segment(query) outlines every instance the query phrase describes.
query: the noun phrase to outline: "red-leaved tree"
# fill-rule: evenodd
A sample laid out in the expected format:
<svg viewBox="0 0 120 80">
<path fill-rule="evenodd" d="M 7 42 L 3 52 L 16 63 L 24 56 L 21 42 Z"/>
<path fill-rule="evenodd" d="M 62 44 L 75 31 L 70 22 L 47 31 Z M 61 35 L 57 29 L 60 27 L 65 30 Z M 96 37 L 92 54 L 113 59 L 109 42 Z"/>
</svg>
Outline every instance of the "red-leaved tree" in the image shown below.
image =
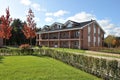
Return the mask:
<svg viewBox="0 0 120 80">
<path fill-rule="evenodd" d="M 36 24 L 33 18 L 34 18 L 34 14 L 31 9 L 29 9 L 27 17 L 27 24 L 24 24 L 23 30 L 22 30 L 26 38 L 26 39 L 30 39 L 30 45 L 32 45 L 32 39 L 36 37 Z"/>
<path fill-rule="evenodd" d="M 7 39 L 9 39 L 10 38 L 12 34 L 11 35 L 12 27 L 11 28 L 10 24 L 12 20 L 12 18 L 10 18 L 9 8 L 7 8 L 6 11 L 6 16 L 2 15 L 0 18 L 1 23 L 0 24 L 0 38 L 3 38 L 5 41 L 4 40 L 4 45 L 6 45 L 6 38 Z"/>
</svg>

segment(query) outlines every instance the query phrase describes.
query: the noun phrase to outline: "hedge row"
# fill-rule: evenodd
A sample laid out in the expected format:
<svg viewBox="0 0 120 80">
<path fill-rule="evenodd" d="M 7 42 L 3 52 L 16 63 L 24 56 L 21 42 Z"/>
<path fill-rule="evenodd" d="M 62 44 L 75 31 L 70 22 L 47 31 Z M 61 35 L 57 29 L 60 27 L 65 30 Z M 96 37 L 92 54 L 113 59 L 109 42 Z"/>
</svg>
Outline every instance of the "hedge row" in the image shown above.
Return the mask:
<svg viewBox="0 0 120 80">
<path fill-rule="evenodd" d="M 51 57 L 59 60 L 64 62 L 77 68 L 89 73 L 97 76 L 100 77 L 105 80 L 120 80 L 120 62 L 117 60 L 112 60 L 108 59 L 100 58 L 89 56 L 84 55 L 80 54 L 75 54 L 66 52 L 58 51 L 57 51 L 53 49 L 48 49 L 42 50 L 44 49 L 39 49 L 39 54 L 35 54 L 38 55 L 43 55 Z"/>
<path fill-rule="evenodd" d="M 0 49 L 0 56 L 9 56 L 22 55 L 29 55 L 33 54 L 34 50 L 33 52 L 33 49 Z"/>
<path fill-rule="evenodd" d="M 108 59 L 95 57 L 83 55 L 81 54 L 76 54 L 60 51 L 59 51 L 52 49 L 44 49 L 40 48 L 42 49 L 33 49 L 35 50 L 31 49 L 1 49 L 0 52 L 3 56 L 3 54 L 6 55 L 28 55 L 43 56 L 48 56 L 59 60 L 75 67 L 89 73 L 97 76 L 100 77 L 105 80 L 120 80 L 120 61 L 116 60 L 112 60 Z"/>
</svg>

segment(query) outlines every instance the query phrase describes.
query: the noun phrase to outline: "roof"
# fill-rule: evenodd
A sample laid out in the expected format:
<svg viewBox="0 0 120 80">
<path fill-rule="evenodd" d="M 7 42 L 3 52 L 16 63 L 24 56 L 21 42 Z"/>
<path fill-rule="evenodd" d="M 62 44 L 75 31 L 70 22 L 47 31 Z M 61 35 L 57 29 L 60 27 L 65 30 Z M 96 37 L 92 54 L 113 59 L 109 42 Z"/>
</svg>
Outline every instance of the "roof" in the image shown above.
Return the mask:
<svg viewBox="0 0 120 80">
<path fill-rule="evenodd" d="M 51 32 L 52 32 L 56 31 L 61 30 L 59 31 L 64 30 L 62 31 L 66 30 L 70 30 L 75 29 L 82 28 L 86 25 L 91 24 L 89 23 L 95 22 L 100 26 L 95 20 L 93 20 L 82 22 L 78 23 L 80 22 L 76 22 L 74 21 L 69 20 L 64 23 L 64 24 L 56 22 L 53 23 L 50 27 L 51 29 L 48 30 L 49 29 L 43 30 L 39 32 L 36 33 L 38 33 Z M 53 29 L 52 28 L 55 26 L 57 26 L 54 24 L 57 24 L 58 23 L 58 25 L 61 24 L 62 25 L 61 28 Z M 72 23 L 72 26 L 71 27 L 67 27 L 68 23 L 69 24 Z M 104 30 L 100 27 L 103 31 L 104 33 Z M 44 29 L 44 27 L 42 28 Z"/>
</svg>

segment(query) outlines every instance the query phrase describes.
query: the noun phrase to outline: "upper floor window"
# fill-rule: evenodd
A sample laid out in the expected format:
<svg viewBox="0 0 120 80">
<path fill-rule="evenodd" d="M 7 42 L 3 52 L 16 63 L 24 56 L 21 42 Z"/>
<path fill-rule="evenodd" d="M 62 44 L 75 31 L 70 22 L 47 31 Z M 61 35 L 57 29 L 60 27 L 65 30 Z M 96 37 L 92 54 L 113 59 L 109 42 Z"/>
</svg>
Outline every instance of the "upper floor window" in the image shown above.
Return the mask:
<svg viewBox="0 0 120 80">
<path fill-rule="evenodd" d="M 79 37 L 80 33 L 81 32 L 77 31 L 75 33 L 75 37 Z"/>
<path fill-rule="evenodd" d="M 76 35 L 79 36 L 80 32 L 78 31 L 76 31 Z"/>
</svg>

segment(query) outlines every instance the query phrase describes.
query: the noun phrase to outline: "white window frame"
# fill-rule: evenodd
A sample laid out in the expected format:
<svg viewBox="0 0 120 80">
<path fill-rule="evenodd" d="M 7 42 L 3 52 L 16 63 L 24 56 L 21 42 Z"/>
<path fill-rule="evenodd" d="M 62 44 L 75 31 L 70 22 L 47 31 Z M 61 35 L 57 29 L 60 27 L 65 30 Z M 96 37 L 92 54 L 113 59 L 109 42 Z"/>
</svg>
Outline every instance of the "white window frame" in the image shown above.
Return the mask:
<svg viewBox="0 0 120 80">
<path fill-rule="evenodd" d="M 96 42 L 96 36 L 94 36 L 94 42 Z"/>
<path fill-rule="evenodd" d="M 90 34 L 91 30 L 91 28 L 89 24 L 88 26 L 88 34 Z"/>
<path fill-rule="evenodd" d="M 98 34 L 100 34 L 100 28 L 98 28 Z"/>
<path fill-rule="evenodd" d="M 90 35 L 88 35 L 88 46 L 90 46 L 90 41 L 91 43 L 90 36 Z"/>
<path fill-rule="evenodd" d="M 98 46 L 100 46 L 100 36 L 98 36 Z"/>
<path fill-rule="evenodd" d="M 96 24 L 94 22 L 94 33 L 96 33 Z"/>
<path fill-rule="evenodd" d="M 96 40 L 96 36 L 94 36 L 94 42 L 93 43 L 95 47 Z"/>
</svg>

